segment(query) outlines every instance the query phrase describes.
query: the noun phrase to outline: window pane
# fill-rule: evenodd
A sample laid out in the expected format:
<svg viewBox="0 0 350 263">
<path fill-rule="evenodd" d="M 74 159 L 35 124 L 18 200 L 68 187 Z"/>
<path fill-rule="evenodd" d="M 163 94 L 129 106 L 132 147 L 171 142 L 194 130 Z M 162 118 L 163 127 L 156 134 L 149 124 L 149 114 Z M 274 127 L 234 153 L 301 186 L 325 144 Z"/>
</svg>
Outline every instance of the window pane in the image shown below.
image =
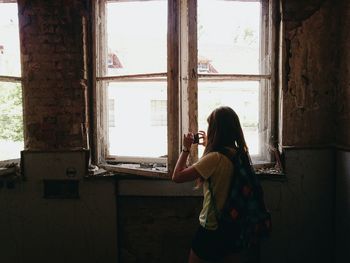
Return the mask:
<svg viewBox="0 0 350 263">
<path fill-rule="evenodd" d="M 166 72 L 167 68 L 167 1 L 161 1 L 135 1 L 109 2 L 107 5 L 107 24 L 108 46 L 108 66 L 107 74 L 110 75 L 136 74 Z"/>
<path fill-rule="evenodd" d="M 0 82 L 0 150 L 0 160 L 13 159 L 20 157 L 20 151 L 23 150 L 23 131 L 22 108 L 22 98 L 21 85 L 13 83 Z"/>
<path fill-rule="evenodd" d="M 17 3 L 0 3 L 0 75 L 9 76 L 21 76 L 20 56 L 19 35 L 18 18 Z"/>
<path fill-rule="evenodd" d="M 200 0 L 198 3 L 198 73 L 240 74 L 259 74 L 260 33 L 261 7 L 260 2 L 248 2 L 217 0 Z"/>
<path fill-rule="evenodd" d="M 137 157 L 153 157 L 157 158 L 167 154 L 167 125 L 166 116 L 167 86 L 165 81 L 163 82 L 120 82 L 110 83 L 108 87 L 108 100 L 114 100 L 114 127 L 109 126 L 109 155 Z M 108 109 L 109 114 L 112 109 Z"/>
<path fill-rule="evenodd" d="M 198 85 L 198 124 L 199 130 L 207 131 L 207 118 L 214 109 L 220 106 L 229 106 L 238 114 L 249 149 L 251 155 L 255 155 L 259 153 L 259 133 L 258 129 L 259 125 L 259 82 L 240 82 L 236 81 L 228 82 L 202 82 L 200 81 Z M 199 154 L 202 154 L 203 147 L 199 147 Z"/>
</svg>

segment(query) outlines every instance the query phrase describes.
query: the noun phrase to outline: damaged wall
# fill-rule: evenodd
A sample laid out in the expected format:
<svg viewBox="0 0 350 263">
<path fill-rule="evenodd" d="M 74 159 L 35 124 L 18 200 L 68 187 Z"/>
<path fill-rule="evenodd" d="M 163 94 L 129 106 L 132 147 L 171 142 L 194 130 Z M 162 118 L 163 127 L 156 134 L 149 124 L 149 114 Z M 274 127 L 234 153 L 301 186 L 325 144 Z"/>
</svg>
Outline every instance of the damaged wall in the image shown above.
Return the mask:
<svg viewBox="0 0 350 263">
<path fill-rule="evenodd" d="M 20 14 L 19 19 L 22 60 L 22 66 L 24 110 L 25 149 L 38 150 L 68 149 L 86 147 L 87 143 L 86 127 L 87 123 L 87 113 L 86 92 L 87 76 L 84 64 L 84 37 L 86 37 L 83 19 L 87 9 L 88 1 L 79 0 L 69 1 L 61 0 L 57 1 L 19 0 L 18 5 Z"/>
<path fill-rule="evenodd" d="M 85 21 L 88 17 L 87 8 L 89 1 L 81 0 L 18 0 L 22 63 L 24 114 L 25 149 L 45 151 L 82 149 L 87 146 L 87 110 L 86 93 L 87 77 L 85 63 Z M 115 184 L 113 179 L 96 181 L 79 178 L 79 199 L 44 199 L 43 179 L 52 179 L 52 171 L 38 167 L 43 175 L 34 172 L 26 175 L 26 181 L 16 181 L 13 189 L 4 185 L 0 186 L 0 240 L 1 262 L 16 263 L 39 262 L 117 262 L 117 256 Z"/>
<path fill-rule="evenodd" d="M 283 102 L 282 131 L 282 146 L 317 146 L 330 144 L 335 142 L 334 116 L 335 110 L 335 103 L 334 92 L 337 82 L 337 32 L 336 28 L 338 24 L 337 17 L 337 9 L 333 1 L 303 1 L 303 4 L 295 4 L 299 1 L 285 1 L 285 14 L 284 12 L 286 59 L 285 63 L 286 77 L 286 83 L 282 92 Z"/>
<path fill-rule="evenodd" d="M 341 146 L 345 146 L 346 148 L 350 148 L 350 82 L 350 34 L 349 30 L 350 26 L 350 5 L 349 1 L 342 1 L 342 5 L 340 6 L 341 14 L 339 15 L 340 19 L 340 25 L 339 52 L 339 62 L 338 71 L 339 81 L 336 92 L 337 98 L 337 112 L 336 116 L 337 124 L 336 126 L 337 130 L 337 143 Z"/>
</svg>

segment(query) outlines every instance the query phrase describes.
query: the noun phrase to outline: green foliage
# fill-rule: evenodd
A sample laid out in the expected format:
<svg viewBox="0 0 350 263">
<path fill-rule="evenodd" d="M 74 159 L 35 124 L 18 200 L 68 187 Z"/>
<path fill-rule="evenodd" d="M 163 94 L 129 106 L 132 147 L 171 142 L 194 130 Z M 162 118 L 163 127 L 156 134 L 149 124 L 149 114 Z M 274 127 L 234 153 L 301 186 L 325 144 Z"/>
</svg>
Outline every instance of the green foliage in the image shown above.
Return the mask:
<svg viewBox="0 0 350 263">
<path fill-rule="evenodd" d="M 23 141 L 23 137 L 22 98 L 21 84 L 7 83 L 2 82 L 0 85 L 0 140 Z"/>
<path fill-rule="evenodd" d="M 249 47 L 253 46 L 257 44 L 258 44 L 258 33 L 253 29 L 249 27 L 243 28 L 242 28 L 239 26 L 237 26 L 234 31 L 233 38 L 233 43 L 236 45 L 243 45 Z"/>
</svg>

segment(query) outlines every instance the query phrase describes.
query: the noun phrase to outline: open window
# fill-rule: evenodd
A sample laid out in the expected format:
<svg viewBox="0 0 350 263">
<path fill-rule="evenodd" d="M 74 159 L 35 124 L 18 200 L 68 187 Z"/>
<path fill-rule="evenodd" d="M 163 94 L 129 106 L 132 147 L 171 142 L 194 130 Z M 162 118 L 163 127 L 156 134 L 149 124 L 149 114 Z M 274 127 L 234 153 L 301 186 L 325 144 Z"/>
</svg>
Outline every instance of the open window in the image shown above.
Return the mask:
<svg viewBox="0 0 350 263">
<path fill-rule="evenodd" d="M 225 105 L 232 107 L 240 117 L 250 152 L 255 162 L 271 162 L 269 147 L 274 140 L 274 68 L 273 40 L 274 34 L 272 15 L 274 7 L 271 0 L 128 0 L 95 0 L 95 51 L 96 55 L 95 84 L 95 162 L 100 163 L 109 163 L 121 168 L 145 168 L 153 172 L 167 172 L 173 168 L 180 152 L 183 133 L 188 131 L 207 130 L 206 119 L 210 112 L 218 106 Z M 202 149 L 193 149 L 190 162 L 194 162 L 202 153 Z"/>
<path fill-rule="evenodd" d="M 17 1 L 0 1 L 0 150 L 0 160 L 19 159 L 20 157 L 20 153 L 24 146 L 23 141 L 23 121 L 22 98 L 21 71 L 19 33 Z"/>
</svg>

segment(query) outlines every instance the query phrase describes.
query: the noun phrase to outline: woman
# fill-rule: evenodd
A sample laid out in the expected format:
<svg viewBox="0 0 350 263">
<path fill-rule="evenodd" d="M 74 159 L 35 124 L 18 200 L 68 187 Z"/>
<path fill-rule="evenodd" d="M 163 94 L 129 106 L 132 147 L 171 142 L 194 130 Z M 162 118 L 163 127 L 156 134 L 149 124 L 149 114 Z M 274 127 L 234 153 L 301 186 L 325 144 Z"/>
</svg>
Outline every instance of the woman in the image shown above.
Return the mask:
<svg viewBox="0 0 350 263">
<path fill-rule="evenodd" d="M 190 152 L 190 149 L 194 141 L 194 134 L 190 132 L 184 135 L 183 142 L 183 148 L 176 165 L 172 176 L 172 180 L 178 183 L 197 180 L 197 186 L 203 185 L 204 200 L 203 201 L 203 207 L 199 216 L 199 221 L 200 225 L 193 240 L 191 251 L 189 257 L 189 263 L 212 262 L 240 262 L 239 251 L 230 248 L 225 240 L 227 237 L 223 231 L 218 227 L 216 216 L 215 208 L 220 211 L 223 207 L 226 199 L 232 177 L 234 167 L 232 162 L 229 158 L 220 152 L 224 149 L 232 157 L 238 154 L 242 154 L 249 159 L 247 148 L 239 120 L 237 114 L 229 107 L 219 107 L 212 112 L 208 118 L 208 127 L 207 134 L 201 130 L 199 133 L 201 140 L 199 144 L 205 146 L 203 157 L 197 163 L 187 168 L 186 162 Z M 210 186 L 215 197 L 215 201 L 212 200 L 209 188 L 209 179 L 210 181 Z"/>
</svg>

